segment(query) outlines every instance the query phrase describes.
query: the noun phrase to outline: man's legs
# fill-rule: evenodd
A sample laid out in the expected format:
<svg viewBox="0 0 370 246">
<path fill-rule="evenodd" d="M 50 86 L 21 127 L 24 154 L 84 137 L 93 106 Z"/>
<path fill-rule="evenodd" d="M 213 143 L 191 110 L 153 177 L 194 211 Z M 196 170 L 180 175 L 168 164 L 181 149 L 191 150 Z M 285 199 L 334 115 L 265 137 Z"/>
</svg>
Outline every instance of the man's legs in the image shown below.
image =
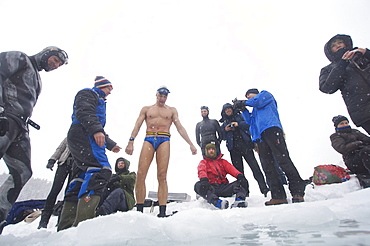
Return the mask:
<svg viewBox="0 0 370 246">
<path fill-rule="evenodd" d="M 238 149 L 234 148 L 230 151 L 230 155 L 231 161 L 234 167 L 239 171 L 244 174 L 244 166 L 242 156 L 242 154 Z"/>
<path fill-rule="evenodd" d="M 9 130 L 6 135 L 0 138 L 0 152 L 9 170 L 10 175 L 6 181 L 0 186 L 0 223 L 5 220 L 8 213 L 18 197 L 23 187 L 32 176 L 31 163 L 31 151 L 30 140 L 27 132 L 22 132 L 23 135 L 20 140 L 13 141 L 23 130 L 18 125 L 18 124 L 10 119 Z"/>
<path fill-rule="evenodd" d="M 254 153 L 252 149 L 246 149 L 243 154 L 244 159 L 245 159 L 249 166 L 251 170 L 256 181 L 258 182 L 259 188 L 262 194 L 266 195 L 269 190 L 266 183 L 265 178 L 255 157 Z"/>
<path fill-rule="evenodd" d="M 361 126 L 367 133 L 368 134 L 370 135 L 370 121 L 367 121 L 363 123 L 362 122 Z"/>
<path fill-rule="evenodd" d="M 52 187 L 46 200 L 46 202 L 44 208 L 42 212 L 41 219 L 39 224 L 38 229 L 42 228 L 46 228 L 53 211 L 53 208 L 55 204 L 57 197 L 61 190 L 69 173 L 69 168 L 66 163 L 62 165 L 58 166 L 55 175 Z"/>
<path fill-rule="evenodd" d="M 137 206 L 137 210 L 141 212 L 143 212 L 143 205 L 145 200 L 146 194 L 146 187 L 145 182 L 146 178 L 149 168 L 154 156 L 154 148 L 150 142 L 144 141 L 140 155 L 137 174 L 135 187 L 135 191 Z"/>
<path fill-rule="evenodd" d="M 165 217 L 166 213 L 166 206 L 168 198 L 168 194 L 167 173 L 170 155 L 170 143 L 171 142 L 167 141 L 161 144 L 157 149 L 156 154 L 157 169 L 158 191 L 158 200 L 160 208 L 160 212 L 159 217 Z"/>
</svg>

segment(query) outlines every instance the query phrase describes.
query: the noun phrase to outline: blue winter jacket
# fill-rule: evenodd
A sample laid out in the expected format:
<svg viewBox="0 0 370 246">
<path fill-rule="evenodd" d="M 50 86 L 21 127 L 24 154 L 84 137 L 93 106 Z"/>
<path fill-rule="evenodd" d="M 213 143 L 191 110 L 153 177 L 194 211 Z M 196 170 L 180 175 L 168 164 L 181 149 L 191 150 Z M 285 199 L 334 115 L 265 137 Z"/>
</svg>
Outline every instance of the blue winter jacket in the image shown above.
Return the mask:
<svg viewBox="0 0 370 246">
<path fill-rule="evenodd" d="M 250 134 L 251 132 L 253 142 L 262 141 L 261 136 L 262 132 L 269 128 L 274 127 L 278 127 L 282 130 L 282 126 L 280 121 L 278 112 L 277 107 L 277 103 L 273 96 L 270 92 L 263 90 L 258 94 L 254 97 L 246 101 L 246 106 L 253 107 L 251 114 L 247 109 L 242 114 L 245 120 L 250 126 Z"/>
</svg>

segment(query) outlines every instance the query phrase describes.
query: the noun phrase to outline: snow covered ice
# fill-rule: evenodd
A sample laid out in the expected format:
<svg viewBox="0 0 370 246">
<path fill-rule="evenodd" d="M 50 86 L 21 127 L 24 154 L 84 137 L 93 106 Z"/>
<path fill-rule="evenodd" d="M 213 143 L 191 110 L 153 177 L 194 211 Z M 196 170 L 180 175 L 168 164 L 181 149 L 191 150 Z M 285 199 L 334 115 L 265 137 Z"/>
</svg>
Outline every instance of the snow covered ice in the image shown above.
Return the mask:
<svg viewBox="0 0 370 246">
<path fill-rule="evenodd" d="M 319 186 L 307 185 L 306 190 L 306 202 L 302 203 L 265 207 L 263 203 L 271 197 L 264 198 L 263 195 L 254 193 L 247 200 L 249 204 L 249 208 L 238 208 L 223 210 L 219 210 L 208 204 L 202 199 L 181 203 L 169 203 L 167 212 L 180 211 L 169 218 L 157 218 L 158 206 L 152 212 L 146 207 L 143 214 L 135 211 L 123 212 L 96 218 L 80 223 L 78 227 L 56 232 L 56 216 L 52 217 L 47 229 L 37 229 L 40 218 L 29 224 L 23 222 L 5 227 L 0 239 L 0 246 L 17 245 L 37 246 L 64 245 L 196 245 L 358 245 L 370 245 L 370 189 L 361 189 L 356 178 L 352 177 L 349 181 L 343 183 Z M 234 198 L 228 198 L 229 202 L 233 202 Z"/>
</svg>

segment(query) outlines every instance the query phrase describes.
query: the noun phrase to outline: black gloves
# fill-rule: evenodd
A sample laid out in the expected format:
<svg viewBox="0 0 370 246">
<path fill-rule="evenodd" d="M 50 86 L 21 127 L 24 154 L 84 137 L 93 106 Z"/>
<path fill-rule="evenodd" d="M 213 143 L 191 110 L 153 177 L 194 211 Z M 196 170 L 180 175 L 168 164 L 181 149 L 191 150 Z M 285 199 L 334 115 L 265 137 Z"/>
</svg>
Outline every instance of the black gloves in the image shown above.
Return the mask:
<svg viewBox="0 0 370 246">
<path fill-rule="evenodd" d="M 47 164 L 46 167 L 47 168 L 53 171 L 53 167 L 56 161 L 57 160 L 51 159 L 49 159 Z"/>
<path fill-rule="evenodd" d="M 237 179 L 240 184 L 240 186 L 242 186 L 247 192 L 248 195 L 249 193 L 249 185 L 247 180 L 243 174 L 238 174 L 237 177 Z"/>
<path fill-rule="evenodd" d="M 199 191 L 199 195 L 204 196 L 206 195 L 208 190 L 210 189 L 210 185 L 209 181 L 207 177 L 204 177 L 200 179 Z"/>
<path fill-rule="evenodd" d="M 108 185 L 107 183 L 107 188 L 112 188 L 113 184 L 116 182 L 121 180 L 120 176 L 116 174 L 113 174 L 109 180 Z"/>
<path fill-rule="evenodd" d="M 235 110 L 244 111 L 246 110 L 246 103 L 245 105 L 246 100 L 235 100 L 234 99 L 233 104 L 234 102 L 233 107 Z"/>
<path fill-rule="evenodd" d="M 4 109 L 1 105 L 0 108 L 0 136 L 4 136 L 9 130 L 9 122 L 7 117 L 5 116 Z"/>
</svg>

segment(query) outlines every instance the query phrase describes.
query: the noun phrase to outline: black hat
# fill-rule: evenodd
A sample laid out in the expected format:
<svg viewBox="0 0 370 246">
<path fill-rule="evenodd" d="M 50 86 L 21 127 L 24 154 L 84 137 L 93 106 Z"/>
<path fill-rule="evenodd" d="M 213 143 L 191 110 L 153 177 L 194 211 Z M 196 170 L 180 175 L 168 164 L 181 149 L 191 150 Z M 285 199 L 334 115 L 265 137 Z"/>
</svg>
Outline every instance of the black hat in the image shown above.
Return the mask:
<svg viewBox="0 0 370 246">
<path fill-rule="evenodd" d="M 201 106 L 200 110 L 201 108 L 201 110 L 204 109 L 206 109 L 209 113 L 209 108 L 206 106 Z"/>
<path fill-rule="evenodd" d="M 247 90 L 247 91 L 245 95 L 246 96 L 251 93 L 258 94 L 259 94 L 259 90 L 255 88 L 254 88 Z"/>
<path fill-rule="evenodd" d="M 337 127 L 339 123 L 345 120 L 349 121 L 348 120 L 345 116 L 339 115 L 338 116 L 334 116 L 332 120 L 332 123 L 333 121 L 335 127 Z"/>
</svg>

